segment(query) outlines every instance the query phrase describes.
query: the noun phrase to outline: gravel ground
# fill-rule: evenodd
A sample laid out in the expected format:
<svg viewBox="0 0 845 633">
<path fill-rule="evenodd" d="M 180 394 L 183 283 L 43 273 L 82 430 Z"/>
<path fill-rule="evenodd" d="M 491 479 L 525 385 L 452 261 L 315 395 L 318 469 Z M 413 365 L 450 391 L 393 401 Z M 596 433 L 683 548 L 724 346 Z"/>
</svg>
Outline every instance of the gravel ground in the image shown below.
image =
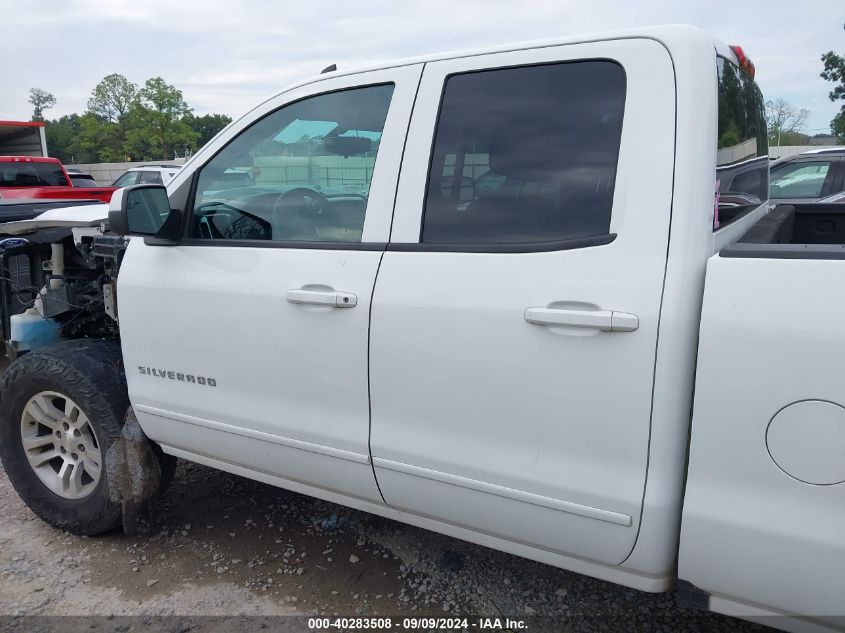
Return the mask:
<svg viewBox="0 0 845 633">
<path fill-rule="evenodd" d="M 768 631 L 762 627 L 698 610 L 679 608 L 676 594 L 652 595 L 614 585 L 196 465 L 180 461 L 176 479 L 159 505 L 151 536 L 130 538 L 117 532 L 96 538 L 74 537 L 44 524 L 22 503 L 0 470 L 0 612 L 4 616 L 60 615 L 169 616 L 183 618 L 173 630 L 210 629 L 190 620 L 205 615 L 277 616 L 294 614 L 387 615 L 474 615 L 527 617 L 532 631 Z M 112 630 L 133 630 L 129 624 Z"/>
</svg>

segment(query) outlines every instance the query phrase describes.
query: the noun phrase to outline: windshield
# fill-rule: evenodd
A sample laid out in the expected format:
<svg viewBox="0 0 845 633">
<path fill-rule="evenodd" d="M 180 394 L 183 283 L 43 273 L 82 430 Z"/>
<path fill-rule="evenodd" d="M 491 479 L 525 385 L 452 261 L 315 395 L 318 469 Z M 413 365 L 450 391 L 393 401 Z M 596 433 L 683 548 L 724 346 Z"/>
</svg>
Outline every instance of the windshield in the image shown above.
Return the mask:
<svg viewBox="0 0 845 633">
<path fill-rule="evenodd" d="M 767 130 L 763 97 L 754 80 L 733 63 L 719 56 L 717 60 L 718 82 L 718 114 L 716 192 L 716 206 L 714 216 L 714 229 L 729 223 L 746 211 L 756 208 L 768 198 L 769 163 Z"/>
<path fill-rule="evenodd" d="M 0 186 L 5 187 L 68 186 L 67 180 L 61 166 L 54 163 L 16 162 L 5 162 L 0 164 Z"/>
</svg>

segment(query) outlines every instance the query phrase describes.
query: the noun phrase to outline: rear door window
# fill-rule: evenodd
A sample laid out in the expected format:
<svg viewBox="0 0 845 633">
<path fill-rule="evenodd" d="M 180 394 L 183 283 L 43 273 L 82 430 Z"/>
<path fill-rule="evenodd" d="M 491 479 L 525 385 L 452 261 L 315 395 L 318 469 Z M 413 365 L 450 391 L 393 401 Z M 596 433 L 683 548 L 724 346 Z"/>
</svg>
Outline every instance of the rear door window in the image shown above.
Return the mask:
<svg viewBox="0 0 845 633">
<path fill-rule="evenodd" d="M 770 194 L 772 198 L 819 198 L 822 194 L 825 183 L 831 173 L 832 165 L 831 161 L 820 160 L 811 162 L 807 161 L 784 165 L 773 171 L 770 188 Z"/>
<path fill-rule="evenodd" d="M 608 234 L 610 222 L 626 92 L 625 73 L 619 64 L 604 59 L 506 68 L 452 75 L 446 81 L 431 159 L 422 230 L 421 243 L 506 245 L 557 242 Z"/>
<path fill-rule="evenodd" d="M 159 172 L 145 171 L 140 174 L 139 184 L 163 184 L 161 175 Z"/>
<path fill-rule="evenodd" d="M 133 185 L 137 183 L 139 172 L 126 172 L 117 179 L 113 184 L 113 186 L 118 187 L 125 187 Z"/>
</svg>

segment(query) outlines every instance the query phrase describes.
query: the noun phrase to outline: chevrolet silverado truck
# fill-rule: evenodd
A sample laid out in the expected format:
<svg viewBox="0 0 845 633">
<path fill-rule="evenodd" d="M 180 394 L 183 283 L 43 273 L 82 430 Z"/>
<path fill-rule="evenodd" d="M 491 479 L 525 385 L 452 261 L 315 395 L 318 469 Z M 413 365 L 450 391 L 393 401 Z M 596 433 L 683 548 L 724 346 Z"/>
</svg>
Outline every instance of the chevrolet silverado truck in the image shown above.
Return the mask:
<svg viewBox="0 0 845 633">
<path fill-rule="evenodd" d="M 0 156 L 0 199 L 76 199 L 81 200 L 94 199 L 108 203 L 116 187 L 95 187 L 75 186 L 59 159 L 44 157 L 20 156 Z"/>
<path fill-rule="evenodd" d="M 845 342 L 842 312 L 845 283 L 845 204 L 769 206 L 767 140 L 763 101 L 746 54 L 691 27 L 673 26 L 438 55 L 345 72 L 328 72 L 284 90 L 230 125 L 195 155 L 167 186 L 139 185 L 120 190 L 105 208 L 64 209 L 0 227 L 17 241 L 0 259 L 26 258 L 43 277 L 12 289 L 29 303 L 10 317 L 7 347 L 14 358 L 0 390 L 0 452 L 6 472 L 21 497 L 44 521 L 84 535 L 138 526 L 138 511 L 165 486 L 177 457 L 645 591 L 664 592 L 684 580 L 715 610 L 795 631 L 845 631 L 845 384 L 840 373 Z"/>
</svg>

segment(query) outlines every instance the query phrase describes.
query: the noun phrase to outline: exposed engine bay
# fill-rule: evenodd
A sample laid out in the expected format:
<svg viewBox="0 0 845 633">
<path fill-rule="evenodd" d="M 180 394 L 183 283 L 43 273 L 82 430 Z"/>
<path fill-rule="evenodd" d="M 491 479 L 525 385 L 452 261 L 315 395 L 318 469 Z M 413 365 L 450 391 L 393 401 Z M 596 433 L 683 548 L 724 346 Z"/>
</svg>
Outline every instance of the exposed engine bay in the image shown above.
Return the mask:
<svg viewBox="0 0 845 633">
<path fill-rule="evenodd" d="M 116 280 L 119 267 L 128 242 L 128 238 L 108 233 L 106 205 L 54 209 L 32 219 L 0 225 L 0 310 L 6 355 L 11 359 L 35 348 L 62 340 L 80 338 L 119 339 L 119 331 L 117 319 Z"/>
</svg>

